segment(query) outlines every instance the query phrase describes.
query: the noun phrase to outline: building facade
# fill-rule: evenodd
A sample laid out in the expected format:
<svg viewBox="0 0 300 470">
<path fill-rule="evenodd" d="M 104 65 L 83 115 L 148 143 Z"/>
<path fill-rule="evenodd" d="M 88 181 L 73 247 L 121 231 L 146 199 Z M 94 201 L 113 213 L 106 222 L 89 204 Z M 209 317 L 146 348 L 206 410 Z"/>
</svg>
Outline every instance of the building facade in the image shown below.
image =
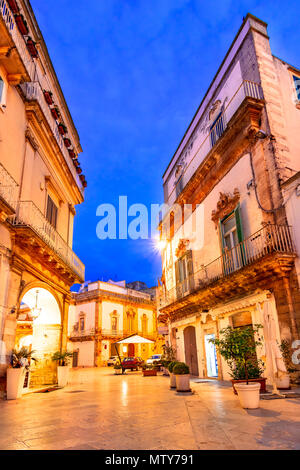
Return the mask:
<svg viewBox="0 0 300 470">
<path fill-rule="evenodd" d="M 36 351 L 35 355 L 39 361 L 36 365 L 32 364 L 30 386 L 54 383 L 56 379 L 56 366 L 51 360 L 52 352 L 66 348 L 69 305 L 71 301 L 70 287 L 76 282 L 84 282 L 84 265 L 72 250 L 73 228 L 75 205 L 83 202 L 86 183 L 77 158 L 81 150 L 80 140 L 55 72 L 45 43 L 29 1 L 21 0 L 1 0 L 0 5 L 0 228 L 0 368 L 2 392 L 5 381 L 5 374 L 11 351 L 15 347 L 26 346 Z"/>
<path fill-rule="evenodd" d="M 266 24 L 248 13 L 163 176 L 164 198 L 170 209 L 160 225 L 161 238 L 164 243 L 162 254 L 163 273 L 160 288 L 159 320 L 169 326 L 169 341 L 176 349 L 178 359 L 188 362 L 192 374 L 202 377 L 230 379 L 228 367 L 216 352 L 215 347 L 208 340 L 218 336 L 222 328 L 261 324 L 266 328 L 266 321 L 273 320 L 272 340 L 278 343 L 283 339 L 293 340 L 299 338 L 300 316 L 299 284 L 295 267 L 299 261 L 295 241 L 299 236 L 299 223 L 295 214 L 289 218 L 283 184 L 300 170 L 300 71 L 274 56 L 271 52 Z M 265 346 L 256 353 L 267 364 L 266 376 L 270 379 L 270 359 Z"/>
<path fill-rule="evenodd" d="M 153 341 L 153 344 L 124 345 L 119 348 L 119 354 L 124 357 L 135 356 L 146 359 L 153 354 L 161 352 L 161 346 L 164 342 L 163 337 L 159 337 L 157 331 L 157 306 L 156 299 L 151 298 L 151 294 L 127 288 L 124 280 L 117 283 L 97 281 L 88 283 L 84 290 L 73 295 L 73 304 L 70 308 L 69 322 L 68 349 L 74 352 L 73 367 L 98 367 L 106 365 L 108 357 L 117 355 L 114 343 L 133 334 L 137 334 Z"/>
</svg>

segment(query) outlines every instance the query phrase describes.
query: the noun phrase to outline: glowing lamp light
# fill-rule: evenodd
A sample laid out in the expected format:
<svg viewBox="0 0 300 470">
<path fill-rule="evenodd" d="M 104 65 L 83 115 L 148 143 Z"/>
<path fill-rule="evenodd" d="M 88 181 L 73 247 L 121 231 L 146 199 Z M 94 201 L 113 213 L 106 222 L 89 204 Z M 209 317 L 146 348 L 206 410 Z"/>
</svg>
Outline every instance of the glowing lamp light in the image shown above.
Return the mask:
<svg viewBox="0 0 300 470">
<path fill-rule="evenodd" d="M 123 346 L 123 353 L 126 353 L 127 351 L 127 346 Z"/>
<path fill-rule="evenodd" d="M 158 250 L 162 251 L 164 248 L 165 250 L 165 248 L 167 244 L 166 240 L 160 239 L 162 240 L 157 240 L 156 245 L 158 249 Z"/>
<path fill-rule="evenodd" d="M 37 289 L 36 292 L 36 300 L 35 305 L 31 310 L 31 315 L 33 319 L 34 319 L 38 318 L 41 313 L 42 309 L 43 308 L 38 308 L 38 295 L 39 291 Z"/>
</svg>

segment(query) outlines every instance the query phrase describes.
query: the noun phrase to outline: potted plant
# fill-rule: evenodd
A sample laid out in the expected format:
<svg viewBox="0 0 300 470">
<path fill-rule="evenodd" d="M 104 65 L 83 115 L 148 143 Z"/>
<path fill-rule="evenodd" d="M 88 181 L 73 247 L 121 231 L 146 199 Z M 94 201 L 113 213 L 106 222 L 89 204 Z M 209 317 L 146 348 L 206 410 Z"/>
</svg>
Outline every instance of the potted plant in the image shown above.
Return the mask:
<svg viewBox="0 0 300 470">
<path fill-rule="evenodd" d="M 173 372 L 173 368 L 177 363 L 179 361 L 171 361 L 168 367 L 170 378 L 170 388 L 176 388 L 176 378 Z"/>
<path fill-rule="evenodd" d="M 85 180 L 83 182 L 82 180 L 82 185 L 85 189 L 87 186 L 87 181 Z"/>
<path fill-rule="evenodd" d="M 148 365 L 144 364 L 142 367 L 143 376 L 157 376 L 157 371 L 152 365 Z"/>
<path fill-rule="evenodd" d="M 57 120 L 59 119 L 60 115 L 59 108 L 56 106 L 55 106 L 51 108 L 51 113 L 54 119 Z"/>
<path fill-rule="evenodd" d="M 77 174 L 80 175 L 82 172 L 82 170 L 80 166 L 77 166 L 76 169 Z"/>
<path fill-rule="evenodd" d="M 9 6 L 11 10 L 14 15 L 18 13 L 19 13 L 19 7 L 16 0 L 7 0 Z"/>
<path fill-rule="evenodd" d="M 62 352 L 58 351 L 53 354 L 52 359 L 52 360 L 57 362 L 57 368 L 58 386 L 60 387 L 64 387 L 66 386 L 68 382 L 69 368 L 69 361 L 72 356 L 73 358 L 73 353 L 71 352 L 66 351 Z"/>
<path fill-rule="evenodd" d="M 35 352 L 34 351 L 30 351 L 25 347 L 23 347 L 19 350 L 13 349 L 11 356 L 10 366 L 7 370 L 7 400 L 16 399 L 21 397 L 25 378 L 26 372 L 29 368 L 29 361 L 30 359 L 36 362 L 38 360 L 31 355 Z"/>
<path fill-rule="evenodd" d="M 75 159 L 76 157 L 75 151 L 72 149 L 68 149 L 69 154 L 72 159 Z"/>
<path fill-rule="evenodd" d="M 36 43 L 29 37 L 27 40 L 26 45 L 29 52 L 32 58 L 38 58 L 38 51 L 36 47 Z"/>
<path fill-rule="evenodd" d="M 170 363 L 175 360 L 176 354 L 176 353 L 175 349 L 171 346 L 163 345 L 163 354 L 161 362 L 162 364 L 163 375 L 169 376 L 169 372 L 168 368 Z"/>
<path fill-rule="evenodd" d="M 29 31 L 28 27 L 23 15 L 19 13 L 18 12 L 15 16 L 15 20 L 18 28 L 21 34 L 24 35 L 28 35 Z"/>
<path fill-rule="evenodd" d="M 53 96 L 52 92 L 48 90 L 43 90 L 43 94 L 46 102 L 48 105 L 52 105 L 53 104 L 53 100 L 52 96 Z"/>
<path fill-rule="evenodd" d="M 297 372 L 299 370 L 295 368 L 291 358 L 292 358 L 292 352 L 291 343 L 287 340 L 282 340 L 279 346 L 286 369 L 288 373 L 287 374 L 283 374 L 279 377 L 276 378 L 276 385 L 278 389 L 286 390 L 290 389 L 290 374 Z"/>
<path fill-rule="evenodd" d="M 116 363 L 114 366 L 115 375 L 119 375 L 122 374 L 122 368 L 120 363 Z"/>
<path fill-rule="evenodd" d="M 65 135 L 67 132 L 67 128 L 64 124 L 60 122 L 58 125 L 58 129 L 60 134 L 63 135 Z"/>
<path fill-rule="evenodd" d="M 64 143 L 67 148 L 71 146 L 71 140 L 68 138 L 64 138 Z"/>
<path fill-rule="evenodd" d="M 166 360 L 162 359 L 161 362 L 161 367 L 163 374 L 163 375 L 168 376 L 169 376 L 169 374 L 168 367 L 171 361 Z"/>
<path fill-rule="evenodd" d="M 219 352 L 228 364 L 231 371 L 230 375 L 233 377 L 233 386 L 237 393 L 242 407 L 247 408 L 254 409 L 259 407 L 259 394 L 261 386 L 262 362 L 256 359 L 256 348 L 262 345 L 262 340 L 259 335 L 259 331 L 262 325 L 254 325 L 243 328 L 233 328 L 230 326 L 219 331 L 223 338 L 217 338 L 209 340 L 215 345 Z"/>
<path fill-rule="evenodd" d="M 190 386 L 190 373 L 189 368 L 186 363 L 180 362 L 178 362 L 174 365 L 173 370 L 173 374 L 175 375 L 176 381 L 176 387 L 177 391 L 182 392 L 189 392 L 191 391 Z"/>
</svg>

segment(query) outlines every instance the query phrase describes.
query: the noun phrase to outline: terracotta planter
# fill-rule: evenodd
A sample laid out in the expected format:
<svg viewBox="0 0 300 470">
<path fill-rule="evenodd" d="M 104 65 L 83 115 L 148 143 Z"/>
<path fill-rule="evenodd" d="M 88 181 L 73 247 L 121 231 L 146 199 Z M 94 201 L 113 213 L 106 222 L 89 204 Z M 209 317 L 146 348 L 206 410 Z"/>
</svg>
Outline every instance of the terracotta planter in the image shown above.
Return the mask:
<svg viewBox="0 0 300 470">
<path fill-rule="evenodd" d="M 53 103 L 52 93 L 50 91 L 44 90 L 43 92 L 45 100 L 46 101 L 48 105 L 52 105 Z M 52 110 L 51 111 L 52 113 Z"/>
<path fill-rule="evenodd" d="M 78 159 L 73 159 L 73 163 L 75 167 L 79 167 L 79 163 Z"/>
<path fill-rule="evenodd" d="M 62 135 L 65 135 L 67 133 L 67 129 L 66 126 L 64 126 L 61 122 L 58 126 L 59 133 Z"/>
<path fill-rule="evenodd" d="M 83 182 L 82 180 L 82 184 L 85 189 L 87 187 L 87 183 L 85 179 Z"/>
<path fill-rule="evenodd" d="M 290 376 L 287 374 L 279 378 L 276 378 L 276 385 L 278 389 L 283 390 L 289 390 L 290 388 Z"/>
<path fill-rule="evenodd" d="M 64 143 L 67 148 L 71 146 L 71 142 L 70 139 L 66 138 L 64 138 Z"/>
<path fill-rule="evenodd" d="M 60 114 L 58 108 L 51 108 L 51 113 L 54 119 L 57 120 L 59 118 Z"/>
<path fill-rule="evenodd" d="M 13 14 L 15 14 L 19 13 L 19 7 L 16 1 L 17 0 L 7 0 L 7 2 Z"/>
<path fill-rule="evenodd" d="M 261 386 L 260 391 L 261 393 L 265 393 L 266 391 L 266 378 L 258 378 L 256 379 L 248 379 L 248 382 L 253 383 L 260 383 Z M 237 380 L 233 379 L 231 380 L 234 393 L 237 394 L 236 390 L 235 389 L 235 384 L 244 383 L 247 381 L 244 379 Z"/>
<path fill-rule="evenodd" d="M 21 397 L 22 394 L 25 377 L 25 368 L 23 367 L 21 368 L 11 368 L 7 369 L 7 400 L 17 399 Z"/>
<path fill-rule="evenodd" d="M 68 382 L 69 370 L 69 366 L 58 366 L 57 368 L 58 386 L 60 387 L 64 387 L 66 386 Z"/>
<path fill-rule="evenodd" d="M 176 388 L 176 376 L 172 373 L 170 373 L 170 388 L 172 389 Z"/>
<path fill-rule="evenodd" d="M 29 31 L 26 23 L 24 18 L 22 14 L 16 14 L 15 16 L 15 20 L 18 28 L 19 30 L 22 35 L 28 35 Z"/>
<path fill-rule="evenodd" d="M 34 41 L 30 38 L 27 41 L 26 45 L 29 52 L 32 58 L 38 58 L 38 52 Z"/>
<path fill-rule="evenodd" d="M 145 369 L 147 370 L 143 370 L 143 376 L 157 376 L 157 371 L 153 369 L 147 369 L 149 370 Z"/>
<path fill-rule="evenodd" d="M 77 165 L 76 170 L 76 171 L 79 176 L 82 172 L 82 169 L 78 166 Z"/>
<path fill-rule="evenodd" d="M 75 154 L 74 150 L 70 149 L 68 149 L 69 154 L 72 159 L 76 158 L 76 154 Z"/>
<path fill-rule="evenodd" d="M 255 409 L 259 408 L 260 394 L 261 383 L 254 383 L 256 382 L 249 384 L 244 383 L 239 383 L 235 385 L 240 402 L 242 408 L 249 409 Z"/>
<path fill-rule="evenodd" d="M 175 375 L 176 381 L 176 387 L 177 391 L 182 392 L 187 392 L 191 391 L 190 386 L 190 374 L 184 374 L 180 375 Z"/>
</svg>

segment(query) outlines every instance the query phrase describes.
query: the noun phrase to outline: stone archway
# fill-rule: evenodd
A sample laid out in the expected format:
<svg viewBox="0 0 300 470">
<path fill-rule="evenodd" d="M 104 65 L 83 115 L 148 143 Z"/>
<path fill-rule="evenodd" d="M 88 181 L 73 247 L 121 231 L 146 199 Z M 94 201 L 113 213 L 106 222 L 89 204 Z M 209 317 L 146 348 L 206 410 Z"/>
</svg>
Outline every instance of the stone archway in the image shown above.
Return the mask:
<svg viewBox="0 0 300 470">
<path fill-rule="evenodd" d="M 185 356 L 185 360 L 190 369 L 191 376 L 192 375 L 198 376 L 199 375 L 198 366 L 197 347 L 196 342 L 196 330 L 194 326 L 189 326 L 184 329 L 184 338 Z"/>
<path fill-rule="evenodd" d="M 35 363 L 32 361 L 30 365 L 30 371 L 29 384 L 31 388 L 54 384 L 57 378 L 56 373 L 56 364 L 52 360 L 53 353 L 61 348 L 62 322 L 61 308 L 56 297 L 48 288 L 48 286 L 43 284 L 33 287 L 26 288 L 21 296 L 17 319 L 17 323 L 15 343 L 16 349 L 23 345 L 34 351 L 34 356 L 39 361 Z"/>
</svg>

